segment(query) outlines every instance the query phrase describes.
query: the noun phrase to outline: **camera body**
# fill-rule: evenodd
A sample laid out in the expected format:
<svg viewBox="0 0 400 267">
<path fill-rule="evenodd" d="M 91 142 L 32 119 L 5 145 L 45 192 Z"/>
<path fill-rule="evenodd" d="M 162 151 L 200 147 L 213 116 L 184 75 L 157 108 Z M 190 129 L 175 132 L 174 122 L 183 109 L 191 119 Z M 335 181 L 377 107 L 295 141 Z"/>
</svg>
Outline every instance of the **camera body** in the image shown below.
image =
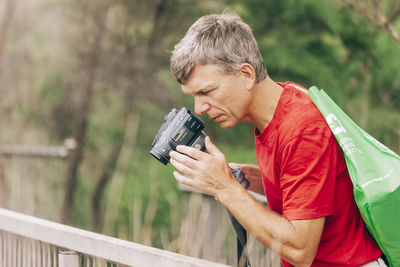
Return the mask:
<svg viewBox="0 0 400 267">
<path fill-rule="evenodd" d="M 154 139 L 150 153 L 153 156 L 166 166 L 170 160 L 169 154 L 172 150 L 176 150 L 177 145 L 184 145 L 193 147 L 205 152 L 207 152 L 205 146 L 205 139 L 206 135 L 203 130 L 205 126 L 203 121 L 195 115 L 189 110 L 183 107 L 179 110 L 173 109 L 165 116 L 164 121 Z M 246 178 L 244 172 L 239 168 L 231 168 L 232 173 L 237 181 L 244 187 L 247 189 L 249 186 L 249 182 Z"/>
<path fill-rule="evenodd" d="M 165 115 L 164 122 L 157 133 L 152 145 L 150 152 L 154 157 L 165 165 L 169 162 L 170 158 L 169 154 L 171 150 L 176 150 L 177 145 L 184 145 L 194 147 L 203 151 L 206 151 L 204 142 L 206 135 L 203 130 L 204 128 L 204 122 L 202 121 L 189 110 L 183 107 L 180 110 L 172 109 L 166 117 Z"/>
</svg>

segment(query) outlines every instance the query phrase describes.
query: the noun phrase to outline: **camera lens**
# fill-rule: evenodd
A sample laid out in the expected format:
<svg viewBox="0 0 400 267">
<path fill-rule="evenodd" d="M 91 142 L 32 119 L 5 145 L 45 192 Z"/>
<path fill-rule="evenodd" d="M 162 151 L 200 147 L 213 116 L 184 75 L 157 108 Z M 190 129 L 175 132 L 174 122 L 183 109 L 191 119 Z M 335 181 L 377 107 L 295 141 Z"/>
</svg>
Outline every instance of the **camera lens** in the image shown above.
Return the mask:
<svg viewBox="0 0 400 267">
<path fill-rule="evenodd" d="M 168 158 L 166 157 L 156 149 L 153 148 L 150 150 L 150 154 L 156 158 L 158 160 L 166 166 L 169 161 L 169 156 Z"/>
</svg>

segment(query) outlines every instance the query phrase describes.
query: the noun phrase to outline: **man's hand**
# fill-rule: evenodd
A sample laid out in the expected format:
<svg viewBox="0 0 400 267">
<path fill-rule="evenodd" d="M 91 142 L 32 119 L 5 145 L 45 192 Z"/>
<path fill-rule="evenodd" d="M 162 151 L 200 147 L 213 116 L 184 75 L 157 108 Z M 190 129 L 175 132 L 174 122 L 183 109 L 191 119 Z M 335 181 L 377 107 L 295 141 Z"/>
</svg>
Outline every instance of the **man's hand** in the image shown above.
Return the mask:
<svg viewBox="0 0 400 267">
<path fill-rule="evenodd" d="M 239 184 L 235 182 L 227 161 L 223 153 L 213 144 L 208 136 L 205 138 L 205 143 L 208 153 L 206 153 L 194 148 L 186 146 L 177 146 L 177 152 L 173 151 L 170 154 L 171 158 L 170 162 L 178 171 L 174 171 L 174 176 L 179 182 L 192 187 L 206 194 L 219 198 L 219 194 L 231 187 Z"/>
</svg>

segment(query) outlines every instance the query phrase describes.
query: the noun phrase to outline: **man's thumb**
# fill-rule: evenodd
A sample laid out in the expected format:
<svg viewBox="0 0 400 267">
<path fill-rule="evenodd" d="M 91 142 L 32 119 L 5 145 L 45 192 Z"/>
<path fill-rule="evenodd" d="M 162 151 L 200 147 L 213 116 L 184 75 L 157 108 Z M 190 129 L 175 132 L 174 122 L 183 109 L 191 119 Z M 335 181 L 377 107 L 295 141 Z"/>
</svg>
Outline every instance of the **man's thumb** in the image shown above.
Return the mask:
<svg viewBox="0 0 400 267">
<path fill-rule="evenodd" d="M 205 145 L 208 152 L 208 153 L 213 154 L 220 153 L 219 149 L 212 143 L 210 137 L 208 136 L 206 136 L 205 141 Z"/>
</svg>

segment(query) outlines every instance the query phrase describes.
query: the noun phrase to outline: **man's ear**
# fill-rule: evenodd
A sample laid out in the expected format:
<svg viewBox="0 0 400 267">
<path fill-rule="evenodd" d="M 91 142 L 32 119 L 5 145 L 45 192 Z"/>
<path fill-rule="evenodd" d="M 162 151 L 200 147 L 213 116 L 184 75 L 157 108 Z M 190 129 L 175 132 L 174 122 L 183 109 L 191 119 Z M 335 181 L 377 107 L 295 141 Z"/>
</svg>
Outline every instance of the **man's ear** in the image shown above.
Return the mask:
<svg viewBox="0 0 400 267">
<path fill-rule="evenodd" d="M 246 87 L 249 91 L 254 85 L 256 81 L 256 74 L 255 70 L 252 65 L 247 63 L 243 63 L 241 66 L 240 70 L 240 73 L 245 80 L 246 86 Z"/>
</svg>

